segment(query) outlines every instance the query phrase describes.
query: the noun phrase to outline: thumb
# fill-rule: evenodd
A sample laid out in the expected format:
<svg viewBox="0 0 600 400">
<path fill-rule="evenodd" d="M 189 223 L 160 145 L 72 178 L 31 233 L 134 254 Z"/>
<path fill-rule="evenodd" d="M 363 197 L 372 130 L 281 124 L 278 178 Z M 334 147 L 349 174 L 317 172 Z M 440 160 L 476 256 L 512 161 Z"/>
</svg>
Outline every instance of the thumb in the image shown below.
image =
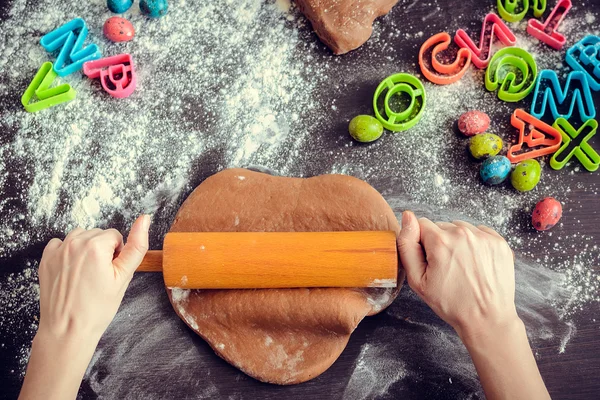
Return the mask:
<svg viewBox="0 0 600 400">
<path fill-rule="evenodd" d="M 414 214 L 410 211 L 405 211 L 402 216 L 402 228 L 399 235 L 397 244 L 402 266 L 403 266 L 407 274 L 408 283 L 415 291 L 419 292 L 418 288 L 426 270 L 427 265 L 424 253 L 420 244 L 420 226 Z"/>
<path fill-rule="evenodd" d="M 119 254 L 118 257 L 113 260 L 113 264 L 118 268 L 131 275 L 141 263 L 149 247 L 148 240 L 148 234 L 150 223 L 150 215 L 142 215 L 136 220 L 132 226 L 125 245 Z"/>
</svg>

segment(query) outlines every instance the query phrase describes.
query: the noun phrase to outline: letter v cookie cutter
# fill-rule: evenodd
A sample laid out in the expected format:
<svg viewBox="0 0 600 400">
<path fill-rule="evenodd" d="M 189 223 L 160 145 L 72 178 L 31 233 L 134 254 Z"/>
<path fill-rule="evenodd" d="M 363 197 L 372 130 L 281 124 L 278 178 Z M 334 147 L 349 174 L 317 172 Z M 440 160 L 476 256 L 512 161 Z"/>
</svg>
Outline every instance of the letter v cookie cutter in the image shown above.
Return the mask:
<svg viewBox="0 0 600 400">
<path fill-rule="evenodd" d="M 103 58 L 98 60 L 86 62 L 83 66 L 83 71 L 86 76 L 92 79 L 100 78 L 103 89 L 112 96 L 118 98 L 125 98 L 132 94 L 136 87 L 136 76 L 131 55 L 125 53 L 117 55 Z"/>
<path fill-rule="evenodd" d="M 544 23 L 542 23 L 535 19 L 531 19 L 528 21 L 527 32 L 531 35 L 555 49 L 560 51 L 566 42 L 566 38 L 560 33 L 557 30 L 572 6 L 571 0 L 559 0 L 554 8 Z"/>
<path fill-rule="evenodd" d="M 27 112 L 35 112 L 66 102 L 73 100 L 76 96 L 76 92 L 69 84 L 65 83 L 52 88 L 50 86 L 57 76 L 57 73 L 53 70 L 53 66 L 51 62 L 44 62 L 29 85 L 21 97 L 21 102 Z M 33 103 L 29 103 L 34 96 L 40 100 Z"/>
<path fill-rule="evenodd" d="M 54 70 L 58 75 L 63 77 L 80 70 L 84 62 L 100 58 L 101 52 L 96 44 L 90 44 L 84 48 L 83 45 L 88 33 L 88 29 L 84 20 L 80 18 L 76 18 L 48 33 L 41 38 L 40 43 L 46 51 L 51 52 L 60 49 L 58 56 L 54 65 Z"/>
</svg>

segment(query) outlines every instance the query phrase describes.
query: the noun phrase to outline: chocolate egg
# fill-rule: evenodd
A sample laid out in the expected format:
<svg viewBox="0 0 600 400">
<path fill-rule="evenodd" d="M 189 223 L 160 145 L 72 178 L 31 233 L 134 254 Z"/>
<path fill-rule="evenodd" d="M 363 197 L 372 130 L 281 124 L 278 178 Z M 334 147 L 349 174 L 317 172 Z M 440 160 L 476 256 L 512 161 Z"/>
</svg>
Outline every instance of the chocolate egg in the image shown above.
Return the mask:
<svg viewBox="0 0 600 400">
<path fill-rule="evenodd" d="M 494 156 L 498 154 L 501 150 L 503 145 L 501 138 L 496 135 L 489 133 L 477 135 L 471 138 L 469 144 L 469 148 L 470 152 L 474 158 L 478 159 L 482 159 Z"/>
<path fill-rule="evenodd" d="M 168 9 L 168 5 L 167 0 L 141 0 L 139 5 L 142 13 L 150 17 L 155 18 L 159 18 L 167 14 Z"/>
<path fill-rule="evenodd" d="M 466 136 L 473 136 L 484 132 L 488 129 L 490 122 L 489 116 L 485 113 L 477 110 L 473 110 L 465 113 L 461 115 L 458 121 L 458 130 Z"/>
<path fill-rule="evenodd" d="M 111 17 L 105 21 L 103 28 L 103 32 L 106 38 L 114 42 L 123 42 L 127 41 L 132 40 L 135 34 L 134 28 L 130 21 L 120 17 Z"/>
<path fill-rule="evenodd" d="M 517 164 L 517 165 L 511 174 L 511 183 L 516 190 L 523 192 L 533 190 L 539 182 L 541 177 L 541 167 L 538 161 L 534 159 L 528 159 L 530 160 L 525 160 Z"/>
<path fill-rule="evenodd" d="M 133 0 L 107 0 L 107 6 L 111 12 L 116 13 L 123 13 L 127 11 L 132 6 L 133 2 Z"/>
<path fill-rule="evenodd" d="M 485 160 L 482 165 L 480 170 L 480 174 L 483 181 L 487 184 L 492 185 L 496 185 L 502 183 L 508 176 L 510 172 L 511 168 L 511 164 L 508 158 L 504 156 L 494 156 Z"/>
<path fill-rule="evenodd" d="M 558 223 L 562 215 L 562 206 L 560 202 L 554 198 L 548 196 L 536 204 L 532 214 L 532 223 L 535 229 L 539 231 L 544 231 L 550 229 Z"/>
</svg>

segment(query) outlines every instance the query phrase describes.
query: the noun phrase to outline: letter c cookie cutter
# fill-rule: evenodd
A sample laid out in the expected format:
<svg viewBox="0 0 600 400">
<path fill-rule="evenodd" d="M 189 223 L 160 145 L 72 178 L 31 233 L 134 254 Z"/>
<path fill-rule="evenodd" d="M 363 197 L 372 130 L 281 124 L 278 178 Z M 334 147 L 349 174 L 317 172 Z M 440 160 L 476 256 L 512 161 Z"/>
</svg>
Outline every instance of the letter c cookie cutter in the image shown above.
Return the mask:
<svg viewBox="0 0 600 400">
<path fill-rule="evenodd" d="M 86 62 L 83 66 L 83 73 L 91 79 L 100 78 L 102 86 L 107 93 L 116 98 L 124 98 L 129 96 L 135 90 L 136 84 L 136 77 L 132 58 L 130 54 L 121 54 L 112 56 L 93 61 Z"/>
<path fill-rule="evenodd" d="M 431 37 L 424 42 L 419 51 L 419 63 L 421 71 L 425 78 L 434 83 L 441 85 L 451 84 L 461 79 L 471 64 L 471 52 L 465 48 L 460 48 L 455 52 L 454 61 L 446 63 L 440 61 L 438 56 L 441 52 L 446 51 L 452 42 L 452 39 L 447 32 L 441 32 Z"/>
<path fill-rule="evenodd" d="M 387 129 L 395 132 L 408 130 L 419 122 L 424 112 L 426 103 L 426 95 L 424 87 L 421 81 L 413 75 L 406 73 L 398 73 L 387 77 L 379 84 L 374 94 L 373 101 L 373 106 L 376 117 L 382 124 Z M 390 102 L 394 96 L 402 93 L 407 94 L 410 98 L 410 103 L 401 111 L 396 111 L 392 109 Z"/>
</svg>

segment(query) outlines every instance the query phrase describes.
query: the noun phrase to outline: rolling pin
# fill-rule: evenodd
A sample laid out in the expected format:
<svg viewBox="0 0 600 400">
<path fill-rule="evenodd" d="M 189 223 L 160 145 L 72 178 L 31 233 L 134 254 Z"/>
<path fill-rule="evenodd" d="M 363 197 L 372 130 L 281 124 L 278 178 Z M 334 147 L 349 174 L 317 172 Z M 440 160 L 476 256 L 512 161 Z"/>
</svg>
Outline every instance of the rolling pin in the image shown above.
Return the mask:
<svg viewBox="0 0 600 400">
<path fill-rule="evenodd" d="M 162 251 L 149 251 L 136 272 L 163 272 L 165 286 L 189 289 L 239 289 L 325 287 L 396 287 L 398 267 L 396 236 L 393 231 L 353 231 L 349 232 L 220 232 L 168 233 L 165 237 Z"/>
</svg>

